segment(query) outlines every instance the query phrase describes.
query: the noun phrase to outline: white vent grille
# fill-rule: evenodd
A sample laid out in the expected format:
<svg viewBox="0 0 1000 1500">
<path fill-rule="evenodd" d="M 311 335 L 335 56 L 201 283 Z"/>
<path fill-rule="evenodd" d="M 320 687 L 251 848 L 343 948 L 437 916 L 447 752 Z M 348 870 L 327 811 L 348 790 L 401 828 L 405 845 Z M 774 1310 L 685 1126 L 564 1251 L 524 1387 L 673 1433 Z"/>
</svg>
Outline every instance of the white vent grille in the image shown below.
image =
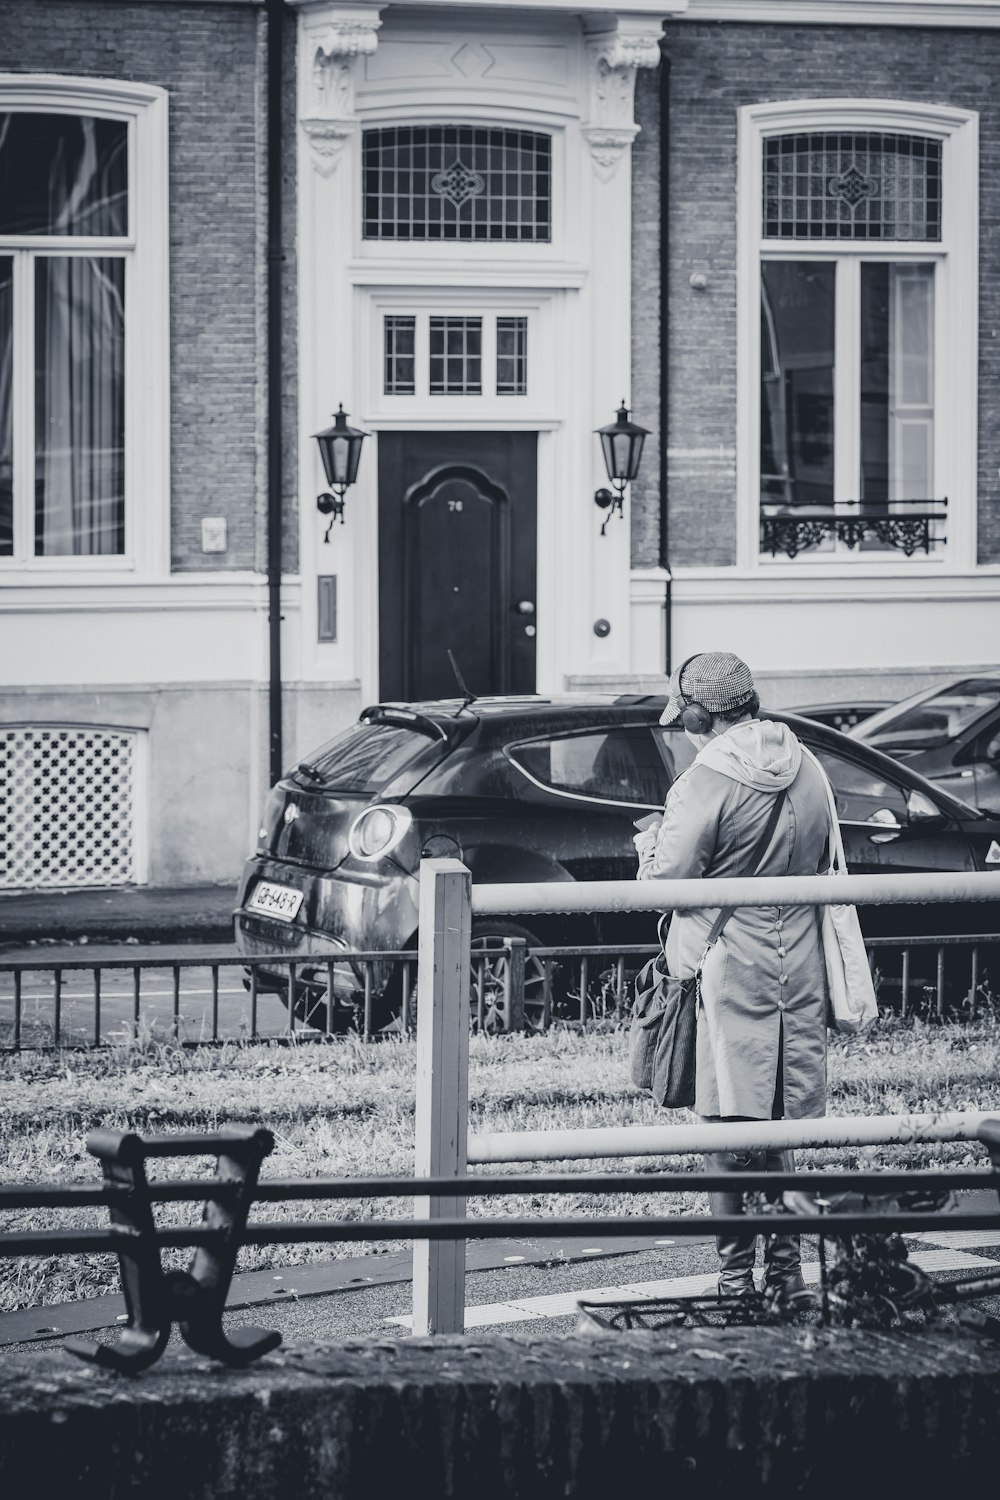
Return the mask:
<svg viewBox="0 0 1000 1500">
<path fill-rule="evenodd" d="M 137 733 L 92 726 L 21 726 L 0 729 L 0 888 L 62 887 L 124 884 L 136 880 L 136 821 Z"/>
</svg>

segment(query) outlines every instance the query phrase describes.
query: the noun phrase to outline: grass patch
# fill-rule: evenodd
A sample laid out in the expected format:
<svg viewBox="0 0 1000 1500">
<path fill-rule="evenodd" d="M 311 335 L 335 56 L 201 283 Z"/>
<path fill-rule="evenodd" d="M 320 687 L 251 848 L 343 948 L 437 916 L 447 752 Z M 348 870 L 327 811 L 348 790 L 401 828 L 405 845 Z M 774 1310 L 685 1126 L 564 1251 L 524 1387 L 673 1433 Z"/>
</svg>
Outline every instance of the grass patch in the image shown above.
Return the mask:
<svg viewBox="0 0 1000 1500">
<path fill-rule="evenodd" d="M 7 1055 L 1 1059 L 0 1182 L 99 1181 L 99 1167 L 85 1150 L 85 1134 L 97 1126 L 140 1132 L 213 1131 L 225 1123 L 265 1124 L 275 1133 L 277 1148 L 264 1165 L 265 1177 L 390 1175 L 412 1173 L 415 1043 L 398 1039 L 367 1046 L 352 1038 L 298 1045 L 226 1044 L 218 1048 L 185 1049 L 147 1035 L 142 1041 L 89 1052 Z M 685 1111 L 668 1116 L 629 1086 L 624 1031 L 555 1029 L 545 1036 L 472 1037 L 470 1051 L 470 1129 L 502 1131 L 657 1123 L 688 1118 Z M 939 1027 L 887 1020 L 865 1039 L 831 1037 L 829 1114 L 860 1115 L 1000 1108 L 1000 1022 L 993 1016 Z M 0 1262 L 0 1311 L 93 1296 L 118 1288 L 117 1266 L 112 1256 L 76 1256 Z M 881 1167 L 982 1163 L 979 1147 L 953 1144 L 881 1147 L 804 1153 L 803 1164 Z M 469 1214 L 662 1212 L 664 1201 L 649 1193 L 622 1198 L 579 1195 L 470 1201 Z M 257 1218 L 358 1219 L 408 1214 L 411 1200 L 262 1205 Z M 243 1250 L 241 1271 L 399 1248 L 392 1242 L 351 1246 L 301 1245 Z M 0 1215 L 0 1229 L 106 1224 L 102 1209 Z M 659 1170 L 662 1158 L 538 1165 L 540 1170 Z M 156 1163 L 157 1175 L 181 1177 L 209 1172 L 212 1163 L 183 1159 Z M 159 1222 L 184 1223 L 201 1215 L 195 1205 L 161 1205 Z M 674 1202 L 680 1212 L 703 1212 L 704 1199 L 692 1191 Z M 693 1169 L 701 1163 L 692 1157 L 674 1159 L 679 1168 Z M 189 1252 L 175 1252 L 171 1264 L 186 1265 Z"/>
</svg>

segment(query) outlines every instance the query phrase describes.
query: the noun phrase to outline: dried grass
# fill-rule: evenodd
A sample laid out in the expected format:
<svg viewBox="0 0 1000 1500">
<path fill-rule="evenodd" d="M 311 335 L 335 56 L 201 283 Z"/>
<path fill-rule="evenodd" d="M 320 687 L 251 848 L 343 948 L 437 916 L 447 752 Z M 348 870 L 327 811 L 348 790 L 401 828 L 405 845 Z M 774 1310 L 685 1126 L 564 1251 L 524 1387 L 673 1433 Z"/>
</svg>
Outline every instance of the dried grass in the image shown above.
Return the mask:
<svg viewBox="0 0 1000 1500">
<path fill-rule="evenodd" d="M 413 1169 L 414 1042 L 394 1039 L 370 1046 L 349 1038 L 301 1045 L 227 1044 L 219 1048 L 184 1049 L 150 1033 L 137 1042 L 89 1052 L 8 1055 L 1 1060 L 0 1181 L 15 1182 L 98 1181 L 99 1171 L 83 1145 L 88 1131 L 99 1126 L 149 1133 L 176 1130 L 213 1131 L 224 1123 L 267 1124 L 278 1144 L 263 1168 L 265 1177 L 409 1174 Z M 611 1029 L 588 1032 L 557 1028 L 546 1036 L 474 1037 L 471 1042 L 470 1129 L 495 1131 L 660 1123 L 667 1117 L 628 1084 L 624 1033 Z M 870 1038 L 830 1040 L 830 1114 L 878 1114 L 1000 1107 L 1000 1022 L 991 1017 L 941 1027 L 885 1021 Z M 0 1262 L 0 1311 L 93 1296 L 118 1288 L 116 1262 L 105 1255 Z M 579 1195 L 470 1201 L 471 1214 L 662 1212 L 663 1201 L 645 1193 L 623 1198 Z M 871 1167 L 980 1162 L 979 1149 L 956 1143 L 929 1146 L 864 1148 L 850 1153 L 849 1162 Z M 364 1203 L 296 1203 L 261 1206 L 260 1218 L 364 1219 L 409 1213 L 410 1199 Z M 369 1243 L 337 1248 L 324 1244 L 246 1249 L 240 1257 L 243 1270 L 396 1249 L 397 1243 Z M 38 1228 L 105 1223 L 103 1210 L 59 1211 L 0 1215 L 0 1228 Z M 658 1160 L 547 1164 L 554 1170 L 657 1170 Z M 212 1165 L 187 1159 L 158 1164 L 159 1176 L 194 1176 Z M 163 1205 L 159 1221 L 181 1223 L 199 1215 L 191 1205 Z M 694 1192 L 673 1203 L 680 1212 L 702 1212 L 704 1201 Z M 816 1151 L 807 1158 L 816 1165 L 846 1162 L 843 1153 Z M 679 1158 L 678 1167 L 695 1168 L 695 1158 Z M 173 1264 L 185 1264 L 187 1252 L 177 1252 Z"/>
</svg>

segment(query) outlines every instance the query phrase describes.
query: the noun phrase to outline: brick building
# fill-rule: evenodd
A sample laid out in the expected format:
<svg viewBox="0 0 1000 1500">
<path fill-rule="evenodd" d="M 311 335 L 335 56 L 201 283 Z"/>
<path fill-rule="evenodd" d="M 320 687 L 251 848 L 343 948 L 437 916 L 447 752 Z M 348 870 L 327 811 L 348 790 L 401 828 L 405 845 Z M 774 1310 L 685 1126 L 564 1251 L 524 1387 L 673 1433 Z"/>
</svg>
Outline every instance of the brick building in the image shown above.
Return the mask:
<svg viewBox="0 0 1000 1500">
<path fill-rule="evenodd" d="M 1000 376 L 997 298 L 1000 4 L 952 0 L 636 0 L 622 13 L 570 2 L 350 5 L 314 0 L 0 0 L 0 556 L 7 860 L 0 887 L 231 879 L 250 843 L 276 754 L 289 761 L 346 725 L 367 701 L 452 691 L 448 648 L 476 691 L 659 686 L 669 656 L 735 644 L 777 702 L 899 691 L 991 659 L 1000 571 L 995 392 Z M 612 421 L 622 396 L 650 436 L 621 518 L 592 504 L 607 479 L 594 429 Z M 340 404 L 367 437 L 342 521 L 316 511 L 327 484 L 313 437 Z"/>
</svg>

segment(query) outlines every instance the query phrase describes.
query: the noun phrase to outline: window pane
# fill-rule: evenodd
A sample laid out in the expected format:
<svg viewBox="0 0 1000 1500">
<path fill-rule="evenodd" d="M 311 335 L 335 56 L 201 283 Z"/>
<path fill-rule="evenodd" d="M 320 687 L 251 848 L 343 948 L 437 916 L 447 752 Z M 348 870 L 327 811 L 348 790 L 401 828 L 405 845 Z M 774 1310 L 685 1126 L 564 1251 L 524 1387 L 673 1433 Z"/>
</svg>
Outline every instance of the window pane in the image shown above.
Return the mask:
<svg viewBox="0 0 1000 1500">
<path fill-rule="evenodd" d="M 0 113 L 0 234 L 121 235 L 128 234 L 127 173 L 127 126 L 124 122 L 72 115 Z"/>
<path fill-rule="evenodd" d="M 480 240 L 548 241 L 551 237 L 551 139 L 547 134 L 512 129 L 433 125 L 368 129 L 363 133 L 363 233 L 365 238 L 409 240 Z"/>
<path fill-rule="evenodd" d="M 13 551 L 13 419 L 12 402 L 13 362 L 13 260 L 9 257 L 0 257 L 0 556 L 11 556 Z"/>
<path fill-rule="evenodd" d="M 496 326 L 497 334 L 497 356 L 496 389 L 498 395 L 523 395 L 527 393 L 527 316 L 514 317 L 498 317 Z"/>
<path fill-rule="evenodd" d="M 907 822 L 907 797 L 900 785 L 873 772 L 866 766 L 831 751 L 822 744 L 817 744 L 815 750 L 833 786 L 838 814 L 843 821 L 868 822 L 876 811 L 887 810 L 893 813 L 900 824 Z"/>
<path fill-rule="evenodd" d="M 926 265 L 863 264 L 861 268 L 861 498 L 868 505 L 933 500 L 934 414 L 934 266 Z"/>
<path fill-rule="evenodd" d="M 835 267 L 833 263 L 768 262 L 762 264 L 760 439 L 761 502 L 766 514 L 779 514 L 797 506 L 832 505 L 834 498 L 834 387 Z"/>
<path fill-rule="evenodd" d="M 764 138 L 763 235 L 769 238 L 817 238 L 918 241 L 941 239 L 941 142 L 919 136 L 866 132 L 825 132 Z"/>
<path fill-rule="evenodd" d="M 124 262 L 121 258 L 48 257 L 36 261 L 35 302 L 35 430 L 36 436 L 35 551 L 38 556 L 120 554 L 124 549 Z"/>
<path fill-rule="evenodd" d="M 482 321 L 478 318 L 448 318 L 432 317 L 429 321 L 429 394 L 471 394 L 478 395 L 482 394 L 481 371 Z"/>
<path fill-rule="evenodd" d="M 415 317 L 391 315 L 384 318 L 384 394 L 389 395 L 411 395 L 415 393 Z"/>
<path fill-rule="evenodd" d="M 592 798 L 644 805 L 662 805 L 669 786 L 667 768 L 647 728 L 619 729 L 581 735 L 574 735 L 513 747 L 510 758 L 537 781 L 548 787 Z"/>
</svg>

